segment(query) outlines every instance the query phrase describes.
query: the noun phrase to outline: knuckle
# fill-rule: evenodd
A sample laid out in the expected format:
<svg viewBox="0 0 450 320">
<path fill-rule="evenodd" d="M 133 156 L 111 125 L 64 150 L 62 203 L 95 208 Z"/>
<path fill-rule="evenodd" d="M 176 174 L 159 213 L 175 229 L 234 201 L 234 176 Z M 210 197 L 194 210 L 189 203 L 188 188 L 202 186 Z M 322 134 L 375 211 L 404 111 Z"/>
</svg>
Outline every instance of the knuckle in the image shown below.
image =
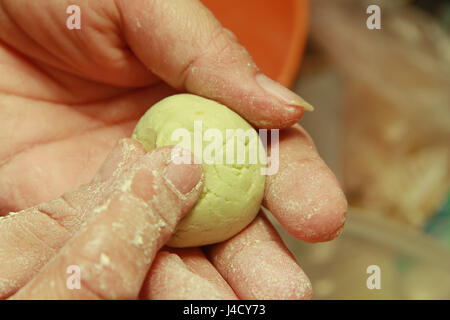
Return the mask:
<svg viewBox="0 0 450 320">
<path fill-rule="evenodd" d="M 190 81 L 190 77 L 195 76 L 197 69 L 212 68 L 211 66 L 222 67 L 229 67 L 243 61 L 255 67 L 256 69 L 256 66 L 249 57 L 250 57 L 246 49 L 238 43 L 237 38 L 231 31 L 219 25 L 212 31 L 198 54 L 188 59 L 181 71 L 179 77 L 184 85 Z"/>
</svg>

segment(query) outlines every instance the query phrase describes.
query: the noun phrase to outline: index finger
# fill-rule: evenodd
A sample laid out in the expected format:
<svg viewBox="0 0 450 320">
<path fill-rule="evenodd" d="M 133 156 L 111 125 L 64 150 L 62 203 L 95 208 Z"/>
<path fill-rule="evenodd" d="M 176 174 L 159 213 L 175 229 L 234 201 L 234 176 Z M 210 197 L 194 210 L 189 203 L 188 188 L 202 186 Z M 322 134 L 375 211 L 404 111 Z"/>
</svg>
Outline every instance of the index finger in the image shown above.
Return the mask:
<svg viewBox="0 0 450 320">
<path fill-rule="evenodd" d="M 171 162 L 171 148 L 160 148 L 143 157 L 117 180 L 119 186 L 108 195 L 93 217 L 89 219 L 81 229 L 37 275 L 11 298 L 16 299 L 90 299 L 94 298 L 109 299 L 136 299 L 143 282 L 156 253 L 171 236 L 179 220 L 192 208 L 202 191 L 203 173 L 200 165 L 178 164 Z M 66 284 L 67 278 L 67 270 L 68 266 L 77 266 L 81 277 L 79 290 L 69 290 Z"/>
<path fill-rule="evenodd" d="M 296 123 L 303 114 L 304 110 L 313 110 L 312 106 L 296 94 L 264 75 L 258 68 L 245 48 L 238 43 L 237 39 L 229 30 L 225 29 L 209 10 L 198 0 L 153 1 L 145 0 L 117 1 L 118 10 L 121 14 L 124 37 L 133 53 L 156 75 L 175 88 L 184 90 L 219 102 L 231 108 L 257 128 L 284 128 Z"/>
</svg>

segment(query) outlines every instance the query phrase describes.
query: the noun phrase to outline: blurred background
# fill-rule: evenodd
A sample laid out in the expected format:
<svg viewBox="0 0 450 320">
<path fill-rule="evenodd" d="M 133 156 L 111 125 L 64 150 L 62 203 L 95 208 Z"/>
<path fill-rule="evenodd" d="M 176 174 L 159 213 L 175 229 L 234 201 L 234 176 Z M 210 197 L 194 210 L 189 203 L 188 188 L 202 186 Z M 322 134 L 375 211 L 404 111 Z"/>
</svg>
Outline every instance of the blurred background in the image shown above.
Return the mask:
<svg viewBox="0 0 450 320">
<path fill-rule="evenodd" d="M 408 0 L 343 0 L 241 1 L 229 0 L 220 4 L 204 1 L 225 25 L 236 33 L 241 43 L 245 45 L 263 71 L 300 94 L 317 109 L 312 113 L 306 113 L 300 123 L 306 128 L 315 141 L 321 155 L 337 176 L 346 193 L 350 206 L 345 229 L 338 239 L 329 243 L 306 244 L 292 238 L 272 219 L 286 243 L 313 282 L 314 299 L 450 299 L 450 0 Z M 381 30 L 369 30 L 365 24 L 369 16 L 365 9 L 374 3 L 381 8 Z M 372 265 L 379 266 L 381 289 L 369 289 L 366 282 L 371 275 L 366 269 Z"/>
</svg>

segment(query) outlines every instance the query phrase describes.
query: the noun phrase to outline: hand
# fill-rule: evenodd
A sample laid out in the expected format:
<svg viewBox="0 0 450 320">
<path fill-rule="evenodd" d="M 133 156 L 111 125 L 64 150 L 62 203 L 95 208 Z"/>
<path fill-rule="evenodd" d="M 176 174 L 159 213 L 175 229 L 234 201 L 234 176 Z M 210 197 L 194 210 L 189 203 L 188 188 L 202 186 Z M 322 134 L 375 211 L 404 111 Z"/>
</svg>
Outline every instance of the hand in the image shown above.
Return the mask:
<svg viewBox="0 0 450 320">
<path fill-rule="evenodd" d="M 300 126 L 289 127 L 298 121 L 307 105 L 300 97 L 262 76 L 248 54 L 199 2 L 191 0 L 167 1 L 157 0 L 114 1 L 110 0 L 92 2 L 51 0 L 44 2 L 21 0 L 2 0 L 0 10 L 0 122 L 0 213 L 17 212 L 49 200 L 91 180 L 99 166 L 118 139 L 129 136 L 137 121 L 150 105 L 177 90 L 186 91 L 213 99 L 230 107 L 258 128 L 288 128 L 280 132 L 280 168 L 277 174 L 267 178 L 264 204 L 291 234 L 305 241 L 323 241 L 333 239 L 342 228 L 347 208 L 345 198 L 334 176 L 319 157 L 309 137 Z M 311 291 L 307 278 L 266 221 L 260 217 L 235 238 L 210 248 L 166 251 L 159 251 L 140 293 L 142 298 L 181 298 L 204 297 L 206 292 L 188 285 L 193 282 L 214 288 L 224 297 L 255 298 L 309 298 Z M 70 239 L 76 239 L 81 225 L 105 198 L 88 188 L 95 180 L 77 191 L 66 194 L 58 200 L 53 200 L 54 210 L 36 207 L 0 221 L 0 297 L 8 297 L 38 276 L 64 251 L 77 246 Z M 67 5 L 79 4 L 82 12 L 82 30 L 68 30 L 65 26 Z M 132 298 L 137 296 L 118 291 L 112 296 Z M 104 293 L 93 291 L 100 296 Z"/>
</svg>

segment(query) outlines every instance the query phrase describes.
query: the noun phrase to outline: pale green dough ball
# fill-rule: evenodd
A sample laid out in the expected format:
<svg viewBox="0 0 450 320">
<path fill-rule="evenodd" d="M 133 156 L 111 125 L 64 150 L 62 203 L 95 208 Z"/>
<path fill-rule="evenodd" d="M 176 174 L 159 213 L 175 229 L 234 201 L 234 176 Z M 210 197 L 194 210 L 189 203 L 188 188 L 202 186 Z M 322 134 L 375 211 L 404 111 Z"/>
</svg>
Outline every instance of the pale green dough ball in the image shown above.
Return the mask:
<svg viewBox="0 0 450 320">
<path fill-rule="evenodd" d="M 265 161 L 265 152 L 256 131 L 243 119 L 237 114 L 228 108 L 214 101 L 190 94 L 179 94 L 167 98 L 152 106 L 140 120 L 134 130 L 133 137 L 142 143 L 148 151 L 158 147 L 170 145 L 178 145 L 182 142 L 180 136 L 176 137 L 172 135 L 177 129 L 184 128 L 184 132 L 190 132 L 190 141 L 182 146 L 189 148 L 198 159 L 203 158 L 202 164 L 204 169 L 205 183 L 203 192 L 199 200 L 189 214 L 185 216 L 179 224 L 175 233 L 167 245 L 174 247 L 185 247 L 206 245 L 223 241 L 230 238 L 244 228 L 254 219 L 258 212 L 262 201 L 264 191 L 265 177 L 262 173 Z M 211 158 L 206 156 L 220 154 L 210 151 L 221 142 L 216 138 L 204 139 L 208 129 L 216 129 L 214 133 L 220 132 L 223 138 L 222 147 L 223 157 Z M 255 140 L 251 144 L 250 139 L 244 138 L 241 145 L 235 138 L 227 137 L 227 131 L 240 129 L 254 134 Z M 200 122 L 196 122 L 197 132 L 201 133 L 195 137 L 203 137 L 201 146 L 194 147 L 194 121 L 201 121 L 202 131 L 198 130 Z M 239 150 L 245 150 L 245 163 L 237 163 Z M 227 148 L 234 151 L 234 158 L 228 153 L 229 159 L 235 159 L 231 163 L 227 162 Z M 234 138 L 234 149 L 230 146 Z M 222 159 L 222 164 L 218 163 L 217 159 Z"/>
</svg>

